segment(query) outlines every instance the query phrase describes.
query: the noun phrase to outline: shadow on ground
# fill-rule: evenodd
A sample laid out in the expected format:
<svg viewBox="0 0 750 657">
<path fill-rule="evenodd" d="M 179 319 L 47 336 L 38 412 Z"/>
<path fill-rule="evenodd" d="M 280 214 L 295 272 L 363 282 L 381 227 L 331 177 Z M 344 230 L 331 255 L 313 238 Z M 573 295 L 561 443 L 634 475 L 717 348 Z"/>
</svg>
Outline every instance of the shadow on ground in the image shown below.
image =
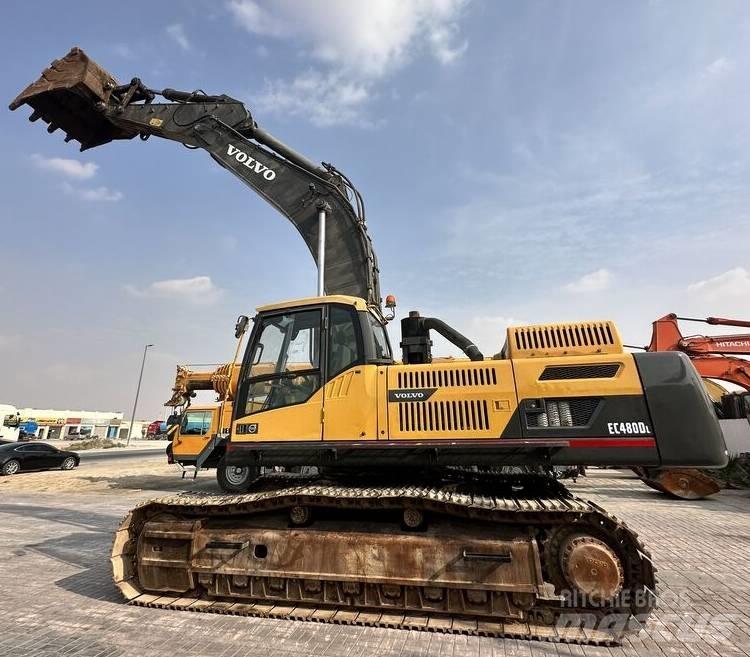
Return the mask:
<svg viewBox="0 0 750 657">
<path fill-rule="evenodd" d="M 0 508 L 0 513 L 18 515 L 33 522 L 40 521 L 40 527 L 48 533 L 52 531 L 45 523 L 57 523 L 68 527 L 68 533 L 59 536 L 60 529 L 56 530 L 57 535 L 35 543 L 26 543 L 1 558 L 5 562 L 24 559 L 33 554 L 40 555 L 54 562 L 44 567 L 45 571 L 54 573 L 56 568 L 64 572 L 70 572 L 65 566 L 76 568 L 80 571 L 56 581 L 56 585 L 68 591 L 94 599 L 119 602 L 121 597 L 113 582 L 109 557 L 111 551 L 113 532 L 122 517 L 118 514 L 105 514 L 85 510 L 56 508 L 21 504 L 2 504 Z"/>
<path fill-rule="evenodd" d="M 0 513 L 29 517 L 73 526 L 93 532 L 112 532 L 122 517 L 118 514 L 104 514 L 82 509 L 70 509 L 39 506 L 31 504 L 0 504 Z"/>
<path fill-rule="evenodd" d="M 110 545 L 108 541 L 106 545 L 102 547 L 98 560 L 79 572 L 56 581 L 55 585 L 66 591 L 92 599 L 105 601 L 120 604 L 127 604 L 114 583 L 109 558 Z"/>
<path fill-rule="evenodd" d="M 101 476 L 85 476 L 80 479 L 92 483 L 106 483 L 109 489 L 116 490 L 141 491 L 151 491 L 167 493 L 186 491 L 214 492 L 220 493 L 218 486 L 213 478 L 182 479 L 157 475 L 142 475 L 127 475 L 115 477 Z"/>
</svg>

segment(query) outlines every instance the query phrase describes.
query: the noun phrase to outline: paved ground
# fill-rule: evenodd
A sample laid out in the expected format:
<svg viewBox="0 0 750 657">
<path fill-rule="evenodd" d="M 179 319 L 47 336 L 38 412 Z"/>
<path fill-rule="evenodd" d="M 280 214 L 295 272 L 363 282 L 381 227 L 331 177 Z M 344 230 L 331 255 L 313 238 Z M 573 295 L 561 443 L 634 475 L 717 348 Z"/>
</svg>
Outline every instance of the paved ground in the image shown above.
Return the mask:
<svg viewBox="0 0 750 657">
<path fill-rule="evenodd" d="M 592 498 L 627 521 L 651 549 L 660 572 L 660 608 L 645 630 L 619 648 L 600 648 L 456 636 L 373 628 L 364 628 L 145 609 L 123 605 L 110 579 L 108 556 L 112 531 L 125 511 L 139 500 L 167 491 L 191 488 L 210 490 L 214 486 L 208 474 L 194 482 L 179 480 L 173 470 L 149 460 L 127 460 L 120 465 L 91 463 L 74 472 L 35 473 L 0 479 L 0 652 L 3 657 L 114 657 L 135 655 L 165 657 L 264 655 L 274 656 L 323 655 L 330 657 L 410 657 L 419 655 L 490 656 L 582 655 L 587 656 L 685 655 L 750 656 L 750 492 L 729 492 L 710 502 L 672 502 L 644 487 L 626 473 L 596 472 L 572 486 L 579 495 Z"/>
<path fill-rule="evenodd" d="M 78 453 L 82 462 L 125 459 L 142 459 L 146 457 L 153 459 L 154 462 L 161 461 L 165 458 L 165 447 L 157 448 L 150 448 L 146 449 L 136 448 L 118 449 L 114 448 L 101 450 L 85 450 Z"/>
</svg>

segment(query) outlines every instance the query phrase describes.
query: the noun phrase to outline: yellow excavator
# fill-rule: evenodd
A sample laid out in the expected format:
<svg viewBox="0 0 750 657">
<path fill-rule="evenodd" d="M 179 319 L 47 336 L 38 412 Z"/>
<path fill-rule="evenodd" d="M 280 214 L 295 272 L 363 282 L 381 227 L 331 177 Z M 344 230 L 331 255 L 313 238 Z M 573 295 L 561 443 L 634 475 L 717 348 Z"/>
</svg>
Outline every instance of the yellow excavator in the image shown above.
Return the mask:
<svg viewBox="0 0 750 657">
<path fill-rule="evenodd" d="M 242 103 L 223 95 L 148 89 L 138 78 L 122 85 L 77 48 L 51 66 L 12 102 L 12 109 L 28 103 L 38 118 L 89 148 L 117 139 L 162 137 L 205 151 L 272 204 L 297 227 L 318 265 L 317 296 L 258 307 L 239 369 L 224 463 L 250 472 L 228 496 L 183 495 L 153 500 L 132 510 L 117 530 L 111 557 L 115 582 L 129 602 L 149 607 L 600 644 L 612 644 L 640 626 L 655 605 L 655 570 L 648 552 L 631 529 L 597 505 L 575 497 L 554 478 L 506 471 L 517 466 L 582 464 L 671 468 L 724 466 L 727 453 L 713 407 L 690 360 L 680 352 L 626 354 L 616 327 L 608 320 L 511 327 L 497 356 L 486 358 L 470 340 L 439 319 L 411 312 L 401 320 L 400 361 L 393 352 L 385 326 L 394 316 L 394 299 L 381 306 L 377 264 L 366 229 L 363 200 L 345 175 L 330 165 L 311 162 L 260 128 Z M 437 331 L 466 355 L 452 362 L 432 362 L 431 337 Z M 283 472 L 256 477 L 261 467 L 316 467 L 314 476 Z M 251 323 L 241 316 L 236 335 Z"/>
</svg>

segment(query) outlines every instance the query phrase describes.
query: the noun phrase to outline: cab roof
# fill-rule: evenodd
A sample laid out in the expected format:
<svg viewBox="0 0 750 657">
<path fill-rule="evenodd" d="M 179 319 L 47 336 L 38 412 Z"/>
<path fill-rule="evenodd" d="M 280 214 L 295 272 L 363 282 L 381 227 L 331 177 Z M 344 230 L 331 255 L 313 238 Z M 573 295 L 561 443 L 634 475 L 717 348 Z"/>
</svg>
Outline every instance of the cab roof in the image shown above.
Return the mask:
<svg viewBox="0 0 750 657">
<path fill-rule="evenodd" d="M 326 295 L 292 300 L 256 307 L 257 312 L 265 312 L 269 311 L 282 310 L 295 307 L 335 303 L 353 306 L 359 311 L 366 311 L 368 308 L 366 301 L 358 297 L 343 295 Z"/>
</svg>

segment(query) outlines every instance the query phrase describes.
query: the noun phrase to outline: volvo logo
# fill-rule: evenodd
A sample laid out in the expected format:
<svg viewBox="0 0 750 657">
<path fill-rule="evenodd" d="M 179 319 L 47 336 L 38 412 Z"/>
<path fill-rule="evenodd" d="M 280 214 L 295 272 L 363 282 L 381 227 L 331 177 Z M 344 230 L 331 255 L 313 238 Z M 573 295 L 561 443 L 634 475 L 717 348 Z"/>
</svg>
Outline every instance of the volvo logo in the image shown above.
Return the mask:
<svg viewBox="0 0 750 657">
<path fill-rule="evenodd" d="M 237 435 L 250 434 L 254 435 L 258 433 L 259 427 L 257 423 L 252 423 L 248 424 L 238 424 L 236 428 Z"/>
<path fill-rule="evenodd" d="M 397 390 L 389 390 L 388 397 L 389 402 L 415 402 L 424 401 L 428 399 L 436 392 L 437 388 L 431 388 L 427 389 Z"/>
<path fill-rule="evenodd" d="M 268 181 L 274 180 L 276 176 L 276 172 L 266 166 L 253 158 L 243 151 L 229 143 L 227 150 L 227 156 L 234 157 L 237 162 L 250 169 L 255 173 L 261 175 Z"/>
</svg>

